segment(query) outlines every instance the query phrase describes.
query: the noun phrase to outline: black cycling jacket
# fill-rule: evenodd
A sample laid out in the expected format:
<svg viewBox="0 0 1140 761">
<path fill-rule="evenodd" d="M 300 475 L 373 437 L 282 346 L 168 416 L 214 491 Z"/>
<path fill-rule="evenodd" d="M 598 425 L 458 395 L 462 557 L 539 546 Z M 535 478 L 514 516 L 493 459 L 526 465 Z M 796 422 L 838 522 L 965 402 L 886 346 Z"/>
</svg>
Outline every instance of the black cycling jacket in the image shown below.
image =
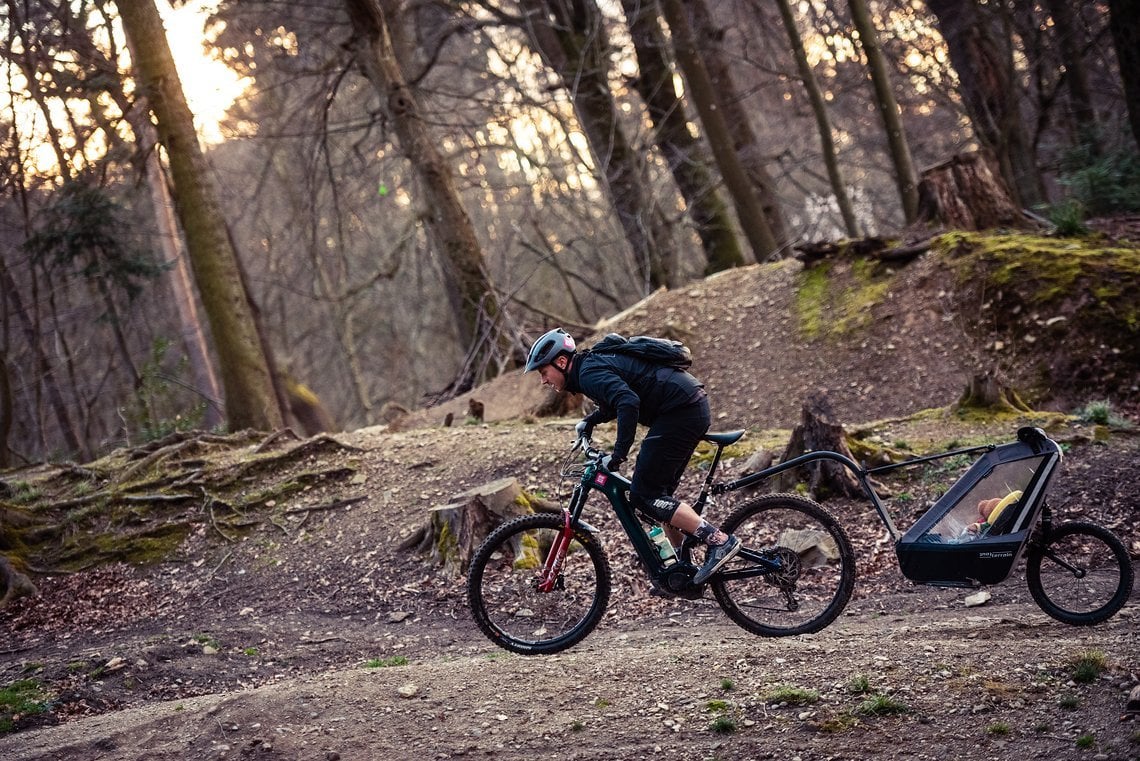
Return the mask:
<svg viewBox="0 0 1140 761">
<path fill-rule="evenodd" d="M 566 390 L 584 394 L 598 404 L 598 409 L 584 419 L 591 426 L 617 418 L 617 432 L 612 457 L 622 460 L 626 459 L 634 441 L 637 423 L 652 425 L 659 416 L 696 402 L 705 395 L 703 384 L 685 371 L 652 363 L 629 355 L 595 354 L 585 350 L 577 353 L 567 375 Z"/>
</svg>

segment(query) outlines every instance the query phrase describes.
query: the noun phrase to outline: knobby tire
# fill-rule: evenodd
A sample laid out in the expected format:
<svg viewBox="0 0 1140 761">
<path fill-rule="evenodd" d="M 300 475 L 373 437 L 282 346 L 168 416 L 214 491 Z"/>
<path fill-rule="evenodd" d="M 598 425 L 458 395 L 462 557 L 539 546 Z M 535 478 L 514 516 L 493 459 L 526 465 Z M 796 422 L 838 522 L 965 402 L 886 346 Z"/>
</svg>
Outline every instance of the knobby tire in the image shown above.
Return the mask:
<svg viewBox="0 0 1140 761">
<path fill-rule="evenodd" d="M 551 544 L 564 528 L 563 514 L 538 514 L 515 519 L 496 528 L 477 550 L 469 566 L 467 585 L 468 602 L 476 624 L 496 645 L 513 652 L 530 655 L 556 653 L 577 644 L 595 628 L 605 613 L 612 587 L 610 564 L 599 539 L 581 526 L 573 527 L 573 536 L 558 582 L 551 592 L 538 591 L 538 579 Z"/>
<path fill-rule="evenodd" d="M 839 523 L 821 505 L 791 493 L 759 496 L 741 505 L 722 524 L 721 529 L 738 537 L 746 549 L 780 561 L 782 570 L 751 577 L 742 576 L 757 565 L 744 551 L 723 568 L 710 582 L 715 598 L 728 617 L 746 630 L 763 636 L 782 637 L 819 631 L 835 620 L 845 607 L 852 593 L 855 579 L 855 558 L 849 539 Z"/>
</svg>

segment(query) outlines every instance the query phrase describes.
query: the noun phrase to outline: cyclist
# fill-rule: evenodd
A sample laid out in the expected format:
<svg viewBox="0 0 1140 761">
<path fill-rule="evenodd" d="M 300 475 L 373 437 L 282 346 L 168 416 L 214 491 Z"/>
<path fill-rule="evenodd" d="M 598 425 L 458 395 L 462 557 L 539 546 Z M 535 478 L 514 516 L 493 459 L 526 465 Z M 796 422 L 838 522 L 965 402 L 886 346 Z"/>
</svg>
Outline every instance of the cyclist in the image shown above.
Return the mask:
<svg viewBox="0 0 1140 761">
<path fill-rule="evenodd" d="M 617 434 L 612 453 L 602 458 L 602 468 L 616 473 L 626 459 L 633 444 L 638 421 L 649 426 L 632 474 L 631 499 L 635 507 L 669 526 L 681 530 L 709 546 L 705 562 L 694 577 L 694 583 L 703 583 L 741 550 L 740 540 L 723 532 L 696 513 L 692 507 L 672 496 L 694 451 L 711 424 L 710 410 L 703 384 L 687 372 L 627 355 L 577 351 L 574 339 L 559 327 L 542 335 L 531 348 L 524 372 L 539 371 L 543 385 L 558 391 L 581 393 L 596 402 L 599 408 L 576 425 L 577 436 L 589 438 L 595 424 L 617 419 Z"/>
</svg>

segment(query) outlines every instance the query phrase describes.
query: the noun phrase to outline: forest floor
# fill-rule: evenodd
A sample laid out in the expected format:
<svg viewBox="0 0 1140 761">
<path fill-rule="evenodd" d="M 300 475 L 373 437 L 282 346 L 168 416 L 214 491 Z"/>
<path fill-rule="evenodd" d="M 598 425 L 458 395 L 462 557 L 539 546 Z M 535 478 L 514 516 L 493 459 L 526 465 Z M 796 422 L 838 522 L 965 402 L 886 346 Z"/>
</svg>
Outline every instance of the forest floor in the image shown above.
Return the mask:
<svg viewBox="0 0 1140 761">
<path fill-rule="evenodd" d="M 1140 681 L 1137 591 L 1119 615 L 1094 628 L 1070 627 L 1048 618 L 1031 600 L 1020 569 L 977 608 L 965 606 L 970 591 L 917 587 L 902 577 L 881 523 L 865 502 L 829 500 L 856 547 L 859 574 L 853 599 L 840 619 L 819 633 L 782 639 L 760 639 L 730 624 L 709 596 L 693 602 L 652 597 L 604 504 L 593 504 L 587 518 L 600 528 L 615 571 L 615 593 L 601 626 L 581 644 L 556 656 L 524 657 L 499 650 L 479 633 L 466 609 L 463 578 L 398 545 L 424 523 L 426 509 L 481 483 L 513 475 L 528 490 L 563 498 L 570 487 L 557 481 L 576 419 L 518 418 L 538 381 L 514 376 L 475 391 L 487 420 L 442 427 L 443 407 L 412 415 L 396 430 L 373 428 L 336 435 L 345 448 L 316 451 L 295 468 L 345 464 L 347 476 L 313 484 L 287 500 L 288 509 L 235 535 L 206 515 L 170 559 L 148 565 L 108 564 L 71 574 L 36 577 L 39 594 L 0 609 L 0 719 L 15 718 L 0 740 L 3 761 L 39 759 L 666 759 L 1140 759 L 1140 717 L 1127 711 L 1128 694 Z M 1127 425 L 1107 429 L 1058 414 L 980 419 L 948 413 L 982 353 L 919 288 L 900 290 L 877 321 L 850 340 L 839 334 L 804 343 L 796 332 L 786 266 L 750 268 L 652 298 L 613 325 L 628 334 L 679 330 L 695 351 L 698 372 L 708 383 L 718 429 L 749 427 L 745 442 L 779 449 L 807 392 L 825 386 L 845 427 L 918 452 L 948 443 L 1011 440 L 1019 424 L 1044 425 L 1067 450 L 1050 490 L 1050 504 L 1060 519 L 1083 518 L 1109 526 L 1139 555 L 1140 437 Z M 905 528 L 920 500 L 888 503 L 897 522 Z M 887 486 L 914 494 L 930 485 L 919 476 Z M 20 686 L 29 691 L 22 710 L 3 712 Z M 740 471 L 743 455 L 725 462 L 726 474 Z M 253 456 L 245 445 L 233 457 Z"/>
</svg>

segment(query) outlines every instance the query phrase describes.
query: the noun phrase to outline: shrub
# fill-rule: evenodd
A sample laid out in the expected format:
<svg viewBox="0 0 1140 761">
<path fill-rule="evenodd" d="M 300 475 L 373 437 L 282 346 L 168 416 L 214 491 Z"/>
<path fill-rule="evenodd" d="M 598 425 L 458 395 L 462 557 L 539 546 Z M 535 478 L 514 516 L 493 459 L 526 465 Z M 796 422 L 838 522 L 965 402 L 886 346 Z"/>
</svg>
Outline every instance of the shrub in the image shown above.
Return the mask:
<svg viewBox="0 0 1140 761">
<path fill-rule="evenodd" d="M 764 695 L 764 700 L 769 703 L 782 703 L 790 705 L 806 705 L 816 703 L 819 699 L 818 691 L 787 685 L 776 685 Z"/>
<path fill-rule="evenodd" d="M 1074 199 L 1067 199 L 1048 208 L 1047 217 L 1054 226 L 1058 235 L 1062 237 L 1077 237 L 1087 234 L 1090 230 L 1084 225 L 1085 215 L 1085 208 L 1082 203 Z"/>
<path fill-rule="evenodd" d="M 1090 650 L 1077 655 L 1072 664 L 1072 679 L 1079 683 L 1090 683 L 1096 680 L 1107 667 L 1107 659 L 1104 653 L 1098 650 Z"/>
<path fill-rule="evenodd" d="M 877 694 L 861 703 L 856 710 L 861 714 L 871 716 L 888 715 L 906 713 L 909 709 L 905 704 L 887 695 L 881 694 Z"/>
<path fill-rule="evenodd" d="M 1134 211 L 1140 209 L 1140 156 L 1133 150 L 1122 148 L 1096 153 L 1088 142 L 1073 148 L 1062 157 L 1059 176 L 1060 183 L 1068 188 L 1074 200 L 1093 217 L 1117 212 Z"/>
<path fill-rule="evenodd" d="M 736 720 L 730 716 L 721 714 L 715 717 L 710 724 L 710 729 L 715 732 L 723 734 L 729 734 L 735 732 L 737 728 Z"/>
</svg>

